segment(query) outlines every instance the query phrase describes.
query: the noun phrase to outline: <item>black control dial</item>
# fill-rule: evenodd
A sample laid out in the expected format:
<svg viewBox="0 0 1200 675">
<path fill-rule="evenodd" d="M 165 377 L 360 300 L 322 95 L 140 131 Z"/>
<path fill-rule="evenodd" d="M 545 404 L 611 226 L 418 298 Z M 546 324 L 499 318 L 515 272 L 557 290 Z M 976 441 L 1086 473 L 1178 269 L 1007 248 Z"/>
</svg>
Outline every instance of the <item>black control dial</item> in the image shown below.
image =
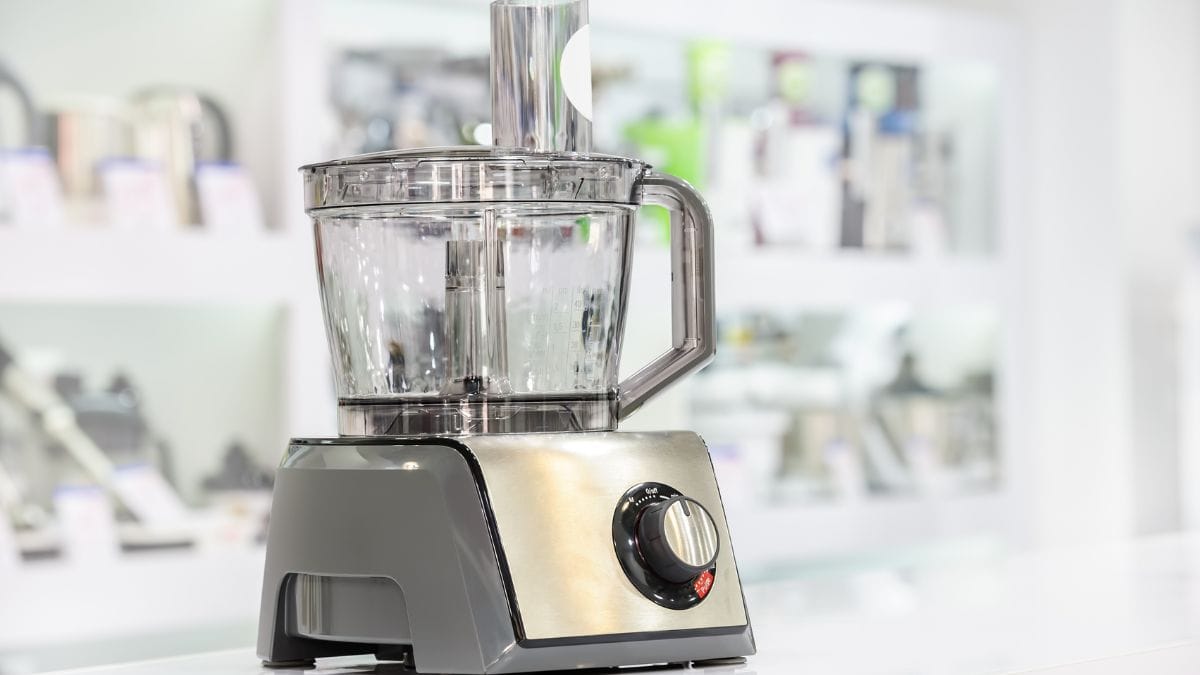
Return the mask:
<svg viewBox="0 0 1200 675">
<path fill-rule="evenodd" d="M 685 609 L 696 605 L 708 595 L 715 579 L 717 558 L 720 542 L 715 523 L 707 510 L 697 501 L 682 495 L 672 487 L 659 483 L 642 483 L 628 490 L 617 507 L 613 522 L 614 543 L 618 559 L 631 582 L 644 595 L 658 604 L 673 609 Z"/>
</svg>

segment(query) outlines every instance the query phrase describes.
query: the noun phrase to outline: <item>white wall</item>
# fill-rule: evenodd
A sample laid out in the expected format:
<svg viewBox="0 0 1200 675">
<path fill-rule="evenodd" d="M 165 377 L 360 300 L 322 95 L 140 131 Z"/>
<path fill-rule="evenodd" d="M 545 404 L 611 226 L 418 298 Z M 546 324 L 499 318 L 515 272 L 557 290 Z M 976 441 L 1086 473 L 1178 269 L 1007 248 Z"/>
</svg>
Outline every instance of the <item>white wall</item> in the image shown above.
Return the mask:
<svg viewBox="0 0 1200 675">
<path fill-rule="evenodd" d="M 1031 470 L 1038 484 L 1032 514 L 1042 541 L 1064 541 L 1179 528 L 1186 490 L 1198 488 L 1178 480 L 1188 452 L 1178 436 L 1179 416 L 1195 412 L 1180 409 L 1178 384 L 1180 370 L 1177 295 L 1186 261 L 1187 231 L 1200 221 L 1200 0 L 929 0 L 930 4 L 972 8 L 1006 14 L 1024 25 L 1028 38 L 1031 221 L 1032 260 L 1028 289 L 1035 369 L 1033 442 L 1037 460 Z"/>
<path fill-rule="evenodd" d="M 1186 258 L 1188 229 L 1200 223 L 1200 3 L 1196 0 L 1121 0 L 1117 8 L 1119 101 L 1120 205 L 1131 318 L 1130 335 L 1133 430 L 1132 445 L 1136 529 L 1142 533 L 1176 529 L 1181 525 L 1180 444 L 1177 418 L 1196 411 L 1180 410 L 1177 385 L 1180 366 L 1176 311 L 1178 290 Z"/>
<path fill-rule="evenodd" d="M 1033 221 L 1031 299 L 1036 339 L 1037 453 L 1046 455 L 1037 467 L 1039 530 L 1051 541 L 1176 530 L 1181 524 L 1181 491 L 1198 487 L 1179 484 L 1182 448 L 1177 434 L 1179 414 L 1178 387 L 1180 368 L 1176 308 L 1189 228 L 1200 221 L 1200 4 L 1196 0 L 1044 0 L 1027 2 L 1022 13 L 1030 34 Z"/>
<path fill-rule="evenodd" d="M 1118 152 L 1114 45 L 1118 29 L 1111 3 L 1092 0 L 1030 0 L 1022 9 L 1028 32 L 1029 189 L 1030 193 L 1028 317 L 1033 359 L 1030 391 L 1032 415 L 1034 532 L 1040 543 L 1069 543 L 1123 536 L 1131 530 L 1132 506 L 1130 484 L 1127 316 L 1117 175 Z"/>
</svg>

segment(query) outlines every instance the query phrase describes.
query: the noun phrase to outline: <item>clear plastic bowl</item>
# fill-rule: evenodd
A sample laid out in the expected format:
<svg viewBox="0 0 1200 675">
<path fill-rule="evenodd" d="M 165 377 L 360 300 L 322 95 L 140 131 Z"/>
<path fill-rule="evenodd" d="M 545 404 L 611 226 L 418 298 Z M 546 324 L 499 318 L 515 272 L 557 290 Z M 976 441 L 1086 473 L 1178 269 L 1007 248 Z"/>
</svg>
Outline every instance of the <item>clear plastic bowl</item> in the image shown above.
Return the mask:
<svg viewBox="0 0 1200 675">
<path fill-rule="evenodd" d="M 598 155 L 552 154 L 493 148 L 453 148 L 372 155 L 305 167 L 306 206 L 314 221 L 320 282 L 339 398 L 340 431 L 349 435 L 513 433 L 615 429 L 618 419 L 682 372 L 678 365 L 669 372 L 646 372 L 627 395 L 617 378 L 631 258 L 633 220 L 638 204 L 671 194 L 660 189 L 663 180 L 638 161 Z M 675 345 L 694 363 L 711 355 L 711 335 L 705 345 Z M 680 229 L 708 218 L 680 206 Z"/>
</svg>

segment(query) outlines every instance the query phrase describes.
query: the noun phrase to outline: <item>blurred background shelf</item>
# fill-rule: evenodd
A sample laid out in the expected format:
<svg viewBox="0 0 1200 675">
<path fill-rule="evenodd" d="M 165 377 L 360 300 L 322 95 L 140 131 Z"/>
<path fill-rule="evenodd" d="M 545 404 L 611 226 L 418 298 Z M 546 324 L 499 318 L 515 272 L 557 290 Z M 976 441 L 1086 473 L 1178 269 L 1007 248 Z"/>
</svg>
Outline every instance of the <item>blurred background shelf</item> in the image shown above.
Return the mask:
<svg viewBox="0 0 1200 675">
<path fill-rule="evenodd" d="M 915 550 L 950 540 L 965 539 L 997 546 L 1009 533 L 1011 517 L 1006 510 L 1006 497 L 1001 494 L 977 494 L 973 495 L 868 498 L 852 503 L 822 503 L 762 506 L 750 508 L 734 506 L 727 508 L 732 537 L 736 537 L 739 565 L 745 568 L 743 574 L 753 580 L 800 560 L 828 564 L 887 551 Z M 870 541 L 872 546 L 864 548 L 863 541 Z"/>
<path fill-rule="evenodd" d="M 769 311 L 788 312 L 809 309 L 832 309 L 862 307 L 886 303 L 899 303 L 920 307 L 973 305 L 1004 306 L 1012 290 L 1005 263 L 990 258 L 957 256 L 918 257 L 897 253 L 842 251 L 819 253 L 798 249 L 768 249 L 725 250 L 718 247 L 714 257 L 717 267 L 716 298 L 718 312 Z M 636 253 L 633 272 L 638 292 L 650 287 L 653 300 L 646 302 L 637 297 L 633 298 L 636 307 L 651 307 L 667 297 L 662 287 L 670 275 L 669 253 L 659 249 L 641 249 Z"/>
<path fill-rule="evenodd" d="M 896 254 L 844 251 L 822 254 L 773 250 L 764 252 L 742 252 L 717 255 L 717 300 L 720 311 L 776 309 L 782 311 L 797 309 L 847 307 L 880 303 L 902 302 L 922 306 L 969 304 L 1002 304 L 1007 287 L 1002 264 L 983 258 L 935 257 L 925 258 Z"/>
<path fill-rule="evenodd" d="M 177 304 L 289 304 L 297 301 L 316 302 L 311 244 L 306 237 L 287 236 L 275 232 L 221 233 L 202 231 L 130 231 L 76 228 L 44 231 L 0 228 L 0 302 L 87 302 Z"/>
</svg>

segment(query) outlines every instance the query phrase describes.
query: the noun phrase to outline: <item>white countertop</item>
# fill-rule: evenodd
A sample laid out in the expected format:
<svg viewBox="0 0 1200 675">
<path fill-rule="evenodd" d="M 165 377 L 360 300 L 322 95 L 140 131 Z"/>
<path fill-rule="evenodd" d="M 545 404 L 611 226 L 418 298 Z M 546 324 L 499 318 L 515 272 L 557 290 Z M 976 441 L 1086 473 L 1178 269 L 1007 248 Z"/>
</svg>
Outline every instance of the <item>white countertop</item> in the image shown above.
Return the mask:
<svg viewBox="0 0 1200 675">
<path fill-rule="evenodd" d="M 1107 546 L 1005 556 L 969 546 L 882 564 L 864 562 L 848 570 L 845 565 L 789 570 L 776 581 L 748 585 L 747 596 L 759 651 L 745 666 L 704 669 L 708 671 L 768 675 L 790 675 L 800 672 L 828 675 L 959 675 L 1032 672 L 1059 675 L 1108 675 L 1138 673 L 1165 675 L 1200 673 L 1200 535 L 1158 537 Z M 328 660 L 316 671 L 263 670 L 250 649 L 70 672 L 116 675 L 190 675 L 204 673 L 291 675 L 373 672 L 374 662 L 368 657 Z"/>
</svg>

